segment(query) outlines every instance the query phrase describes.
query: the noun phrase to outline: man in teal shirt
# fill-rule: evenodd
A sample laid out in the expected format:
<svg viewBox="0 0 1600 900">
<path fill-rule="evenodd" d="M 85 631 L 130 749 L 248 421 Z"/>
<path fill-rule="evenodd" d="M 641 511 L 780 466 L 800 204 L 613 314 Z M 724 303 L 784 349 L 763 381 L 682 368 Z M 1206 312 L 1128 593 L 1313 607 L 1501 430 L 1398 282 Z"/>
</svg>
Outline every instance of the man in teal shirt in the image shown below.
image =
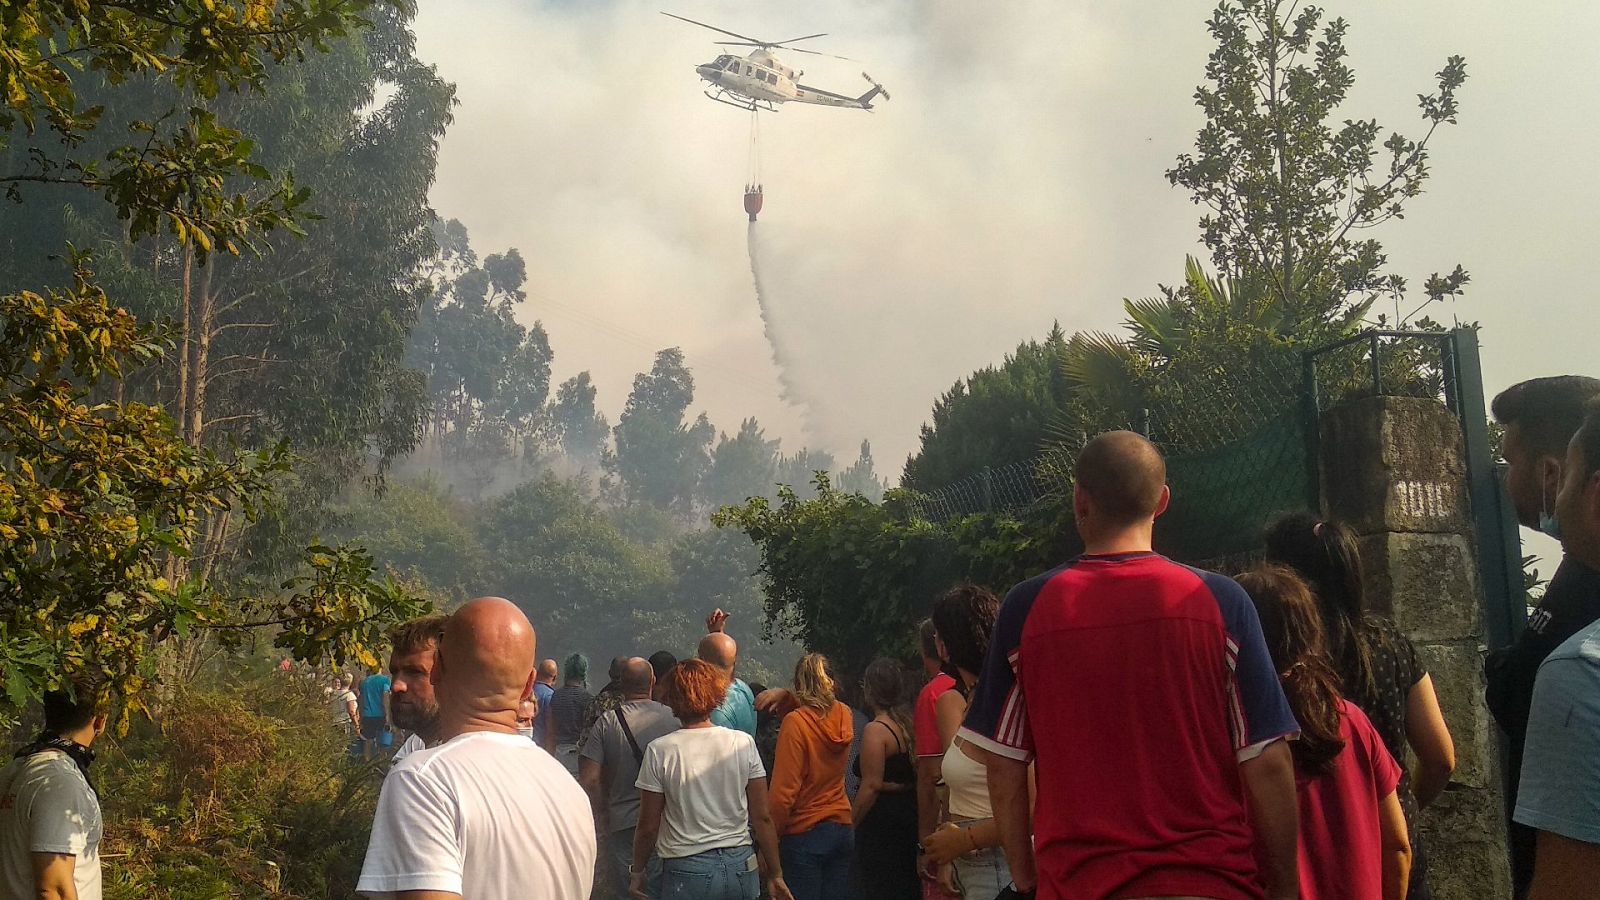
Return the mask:
<svg viewBox="0 0 1600 900">
<path fill-rule="evenodd" d="M 757 724 L 754 695 L 748 685 L 734 674 L 737 661 L 737 642 L 724 631 L 727 614 L 718 609 L 708 619 L 709 632 L 700 642 L 697 653 L 700 659 L 722 670 L 731 681 L 722 705 L 711 713 L 710 720 L 715 725 L 745 732 L 754 738 Z"/>
</svg>

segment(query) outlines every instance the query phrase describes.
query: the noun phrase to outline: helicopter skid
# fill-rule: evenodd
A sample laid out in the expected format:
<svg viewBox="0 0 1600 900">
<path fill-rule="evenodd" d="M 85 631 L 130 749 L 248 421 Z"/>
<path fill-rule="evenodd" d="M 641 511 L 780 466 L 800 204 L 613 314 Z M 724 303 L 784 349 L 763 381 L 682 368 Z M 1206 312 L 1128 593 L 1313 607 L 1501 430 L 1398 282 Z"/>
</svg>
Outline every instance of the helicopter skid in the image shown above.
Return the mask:
<svg viewBox="0 0 1600 900">
<path fill-rule="evenodd" d="M 727 99 L 728 92 L 706 90 L 703 95 L 717 102 L 747 111 L 755 111 L 762 110 L 776 113 L 779 109 L 770 101 L 760 101 L 739 97 L 738 101 Z"/>
</svg>

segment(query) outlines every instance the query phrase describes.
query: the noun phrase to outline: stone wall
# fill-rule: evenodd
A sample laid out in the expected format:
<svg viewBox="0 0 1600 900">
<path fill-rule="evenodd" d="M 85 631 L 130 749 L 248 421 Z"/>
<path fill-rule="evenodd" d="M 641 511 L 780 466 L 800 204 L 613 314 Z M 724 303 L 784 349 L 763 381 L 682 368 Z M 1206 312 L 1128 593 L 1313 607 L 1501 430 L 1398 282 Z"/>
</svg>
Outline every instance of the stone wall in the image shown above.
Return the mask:
<svg viewBox="0 0 1600 900">
<path fill-rule="evenodd" d="M 1390 614 L 1415 643 L 1434 681 L 1456 747 L 1457 767 L 1446 793 L 1422 816 L 1433 895 L 1441 900 L 1501 900 L 1510 896 L 1497 732 L 1483 701 L 1484 599 L 1478 575 L 1463 439 L 1458 419 L 1439 402 L 1418 398 L 1376 397 L 1347 402 L 1322 413 L 1320 454 L 1323 502 L 1326 514 L 1351 526 L 1359 534 L 1370 600 L 1376 611 Z"/>
</svg>

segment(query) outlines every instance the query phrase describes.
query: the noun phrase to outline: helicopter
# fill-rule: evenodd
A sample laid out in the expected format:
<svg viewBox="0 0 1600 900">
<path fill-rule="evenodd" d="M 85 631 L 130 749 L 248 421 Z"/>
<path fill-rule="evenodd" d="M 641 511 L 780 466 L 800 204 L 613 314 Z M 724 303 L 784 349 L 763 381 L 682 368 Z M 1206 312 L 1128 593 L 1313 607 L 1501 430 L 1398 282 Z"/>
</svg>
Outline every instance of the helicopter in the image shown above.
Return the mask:
<svg viewBox="0 0 1600 900">
<path fill-rule="evenodd" d="M 796 79 L 804 74 L 783 65 L 771 51 L 777 49 L 841 59 L 846 58 L 788 45 L 826 35 L 821 33 L 774 42 L 760 40 L 670 13 L 662 12 L 666 16 L 740 39 L 736 41 L 717 41 L 720 45 L 756 47 L 748 56 L 720 55 L 710 62 L 695 67 L 697 72 L 711 87 L 704 92 L 711 99 L 740 109 L 776 112 L 778 103 L 797 102 L 832 107 L 871 110 L 873 100 L 879 96 L 889 100 L 890 94 L 866 72 L 861 73 L 872 87 L 862 95 L 854 97 L 800 84 Z"/>
</svg>

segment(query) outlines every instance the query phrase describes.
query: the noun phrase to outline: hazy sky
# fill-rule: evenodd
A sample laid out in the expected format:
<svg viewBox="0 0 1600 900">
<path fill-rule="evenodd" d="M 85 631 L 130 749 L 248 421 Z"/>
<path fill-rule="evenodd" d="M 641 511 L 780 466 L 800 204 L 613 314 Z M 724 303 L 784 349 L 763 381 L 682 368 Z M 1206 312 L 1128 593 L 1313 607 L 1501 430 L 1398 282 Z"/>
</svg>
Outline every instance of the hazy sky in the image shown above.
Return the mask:
<svg viewBox="0 0 1600 900">
<path fill-rule="evenodd" d="M 565 3 L 422 0 L 418 52 L 458 88 L 460 107 L 443 145 L 434 202 L 442 215 L 463 220 L 481 253 L 517 246 L 527 259 L 531 284 L 523 321 L 544 320 L 556 352 L 556 378 L 592 370 L 608 416 L 620 410 L 632 379 L 661 347 L 682 346 L 696 374 L 700 406 L 727 432 L 752 414 L 791 451 L 807 441 L 799 415 L 782 402 L 753 294 L 741 204 L 750 116 L 702 98 L 693 66 L 716 56 L 715 35 L 658 15 L 660 8 L 770 39 L 827 30 L 813 45 L 857 61 L 781 56 L 816 87 L 859 94 L 864 68 L 893 93 L 874 113 L 789 105 L 762 120 L 766 209 L 760 220 L 764 273 L 798 386 L 817 401 L 810 440 L 848 460 L 861 437 L 872 439 L 881 470 L 896 474 L 937 394 L 1059 320 L 1067 330 L 1116 327 L 1123 299 L 1178 280 L 1185 253 L 1197 253 L 1197 209 L 1162 177 L 1175 155 L 1191 147 L 1200 118 L 1191 98 L 1211 45 L 1203 24 L 1212 5 L 1168 0 L 1016 0 L 998 5 L 946 0 L 787 4 L 697 0 Z M 1434 317 L 1482 321 L 1489 393 L 1526 376 L 1593 370 L 1594 277 L 1589 271 L 1600 204 L 1600 84 L 1575 37 L 1600 31 L 1600 5 L 1360 1 L 1326 4 L 1352 23 L 1347 42 L 1359 81 L 1345 112 L 1411 133 L 1420 131 L 1415 99 L 1452 52 L 1468 58 L 1460 124 L 1435 137 L 1427 194 L 1412 203 L 1406 220 L 1379 230 L 1397 270 L 1419 285 L 1426 274 L 1462 263 L 1472 274 L 1469 296 Z"/>
</svg>

